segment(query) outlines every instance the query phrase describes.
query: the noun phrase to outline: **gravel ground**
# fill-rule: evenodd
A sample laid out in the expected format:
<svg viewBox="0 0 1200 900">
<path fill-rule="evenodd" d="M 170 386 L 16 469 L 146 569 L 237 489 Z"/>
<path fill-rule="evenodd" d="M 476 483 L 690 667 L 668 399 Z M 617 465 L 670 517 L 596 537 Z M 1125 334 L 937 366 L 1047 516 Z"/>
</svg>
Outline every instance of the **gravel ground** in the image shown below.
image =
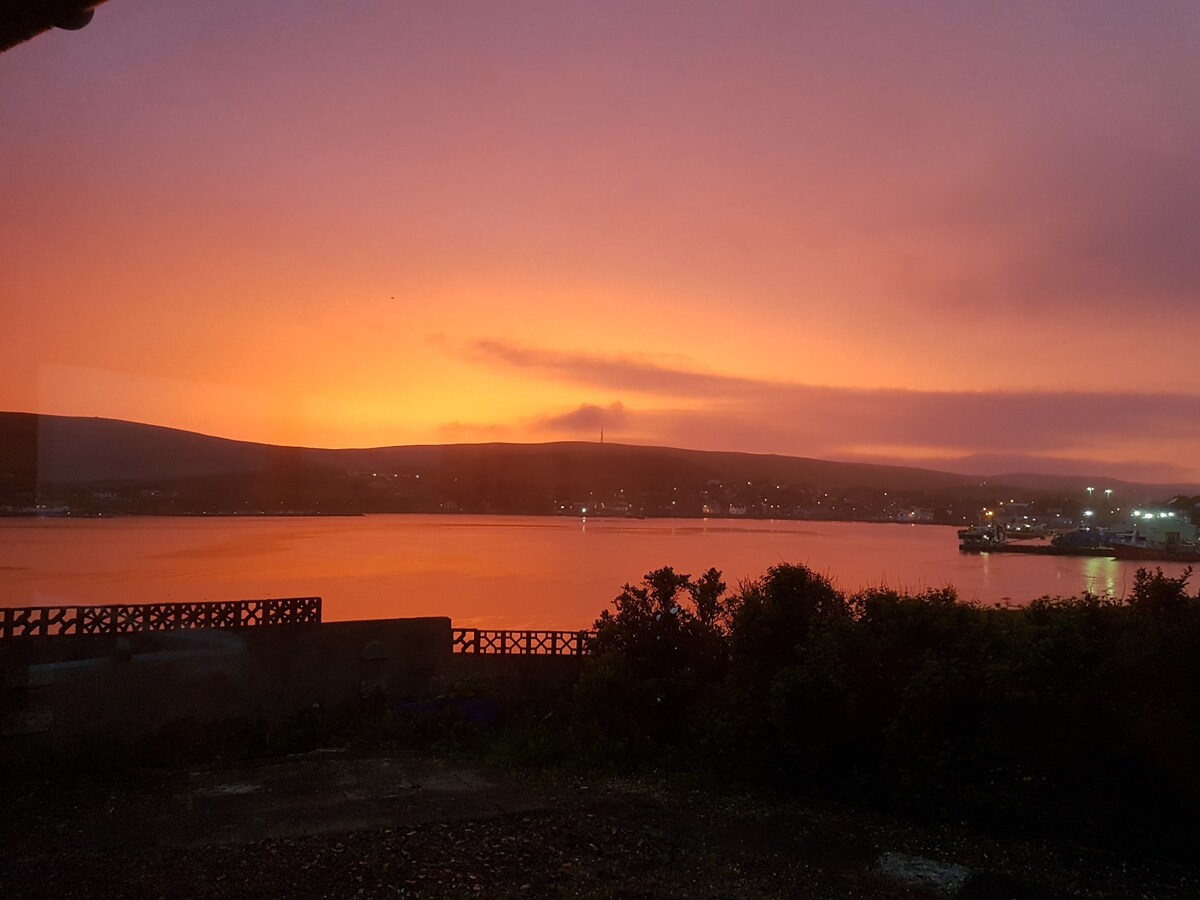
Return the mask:
<svg viewBox="0 0 1200 900">
<path fill-rule="evenodd" d="M 230 804 L 196 818 L 197 784 L 213 785 L 212 773 L 144 773 L 68 785 L 33 782 L 5 786 L 10 800 L 0 821 L 0 895 L 9 900 L 30 897 L 230 898 L 521 897 L 671 898 L 842 897 L 884 898 L 948 896 L 971 898 L 1139 897 L 1194 898 L 1200 895 L 1200 868 L 1145 862 L 1135 864 L 1076 847 L 995 840 L 962 830 L 930 830 L 887 817 L 802 804 L 766 796 L 713 794 L 646 780 L 579 779 L 488 771 L 471 762 L 466 785 L 430 804 L 433 771 L 445 772 L 445 762 L 371 760 L 372 790 L 378 790 L 378 773 L 388 767 L 406 773 L 383 815 L 348 820 L 342 799 L 363 792 L 348 763 L 306 756 L 295 772 L 332 771 L 337 775 L 310 796 L 312 807 L 331 810 L 323 822 L 310 815 L 299 828 L 276 797 L 274 806 Z M 885 853 L 966 867 L 969 876 L 954 887 L 906 884 L 880 870 Z M 253 785 L 254 767 L 243 764 L 225 773 L 227 785 Z M 254 828 L 214 819 L 259 818 Z M 171 824 L 193 820 L 204 827 L 199 833 Z M 281 818 L 263 824 L 264 809 Z"/>
</svg>

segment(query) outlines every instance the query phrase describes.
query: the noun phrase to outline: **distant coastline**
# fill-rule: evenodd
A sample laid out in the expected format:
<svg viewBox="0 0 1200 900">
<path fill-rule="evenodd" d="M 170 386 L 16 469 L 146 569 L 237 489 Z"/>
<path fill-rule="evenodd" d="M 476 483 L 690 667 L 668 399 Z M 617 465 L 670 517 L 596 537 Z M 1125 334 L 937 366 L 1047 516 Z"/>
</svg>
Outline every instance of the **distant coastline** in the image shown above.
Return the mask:
<svg viewBox="0 0 1200 900">
<path fill-rule="evenodd" d="M 981 477 L 918 468 L 839 462 L 799 457 L 587 442 L 461 444 L 334 450 L 254 444 L 127 421 L 0 412 L 0 515 L 39 517 L 189 516 L 194 517 L 295 516 L 346 516 L 387 513 L 656 518 L 843 521 L 957 525 L 975 522 L 984 510 L 1005 507 L 1047 525 L 1077 521 L 1092 498 L 1086 488 L 1098 485 L 1114 506 L 1160 502 L 1181 496 L 1200 500 L 1200 485 L 1138 484 L 1103 478 L 1018 474 Z"/>
</svg>

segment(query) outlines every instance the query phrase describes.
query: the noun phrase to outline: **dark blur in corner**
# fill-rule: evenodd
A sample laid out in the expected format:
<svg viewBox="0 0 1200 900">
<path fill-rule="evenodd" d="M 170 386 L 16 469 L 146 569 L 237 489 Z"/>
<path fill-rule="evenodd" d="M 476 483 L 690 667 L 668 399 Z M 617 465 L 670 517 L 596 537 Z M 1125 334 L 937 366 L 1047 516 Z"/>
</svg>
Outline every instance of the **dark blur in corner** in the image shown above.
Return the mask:
<svg viewBox="0 0 1200 900">
<path fill-rule="evenodd" d="M 0 53 L 7 50 L 53 28 L 68 30 L 78 30 L 87 25 L 93 17 L 95 9 L 108 0 L 0 0 Z"/>
</svg>

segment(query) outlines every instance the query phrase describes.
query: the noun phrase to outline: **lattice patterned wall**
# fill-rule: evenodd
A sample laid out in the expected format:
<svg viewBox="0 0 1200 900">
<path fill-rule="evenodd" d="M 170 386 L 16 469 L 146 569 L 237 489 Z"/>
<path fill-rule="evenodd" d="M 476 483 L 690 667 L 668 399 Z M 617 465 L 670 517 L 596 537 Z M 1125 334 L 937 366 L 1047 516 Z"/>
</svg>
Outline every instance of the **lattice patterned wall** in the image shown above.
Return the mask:
<svg viewBox="0 0 1200 900">
<path fill-rule="evenodd" d="M 83 634 L 105 634 L 209 628 L 237 628 L 272 625 L 321 622 L 321 597 L 238 601 L 95 606 L 22 607 L 0 609 L 0 637 L 41 636 Z"/>
<path fill-rule="evenodd" d="M 587 631 L 513 630 L 452 629 L 453 650 L 458 653 L 510 655 L 586 655 L 590 649 L 590 641 L 595 632 Z"/>
</svg>

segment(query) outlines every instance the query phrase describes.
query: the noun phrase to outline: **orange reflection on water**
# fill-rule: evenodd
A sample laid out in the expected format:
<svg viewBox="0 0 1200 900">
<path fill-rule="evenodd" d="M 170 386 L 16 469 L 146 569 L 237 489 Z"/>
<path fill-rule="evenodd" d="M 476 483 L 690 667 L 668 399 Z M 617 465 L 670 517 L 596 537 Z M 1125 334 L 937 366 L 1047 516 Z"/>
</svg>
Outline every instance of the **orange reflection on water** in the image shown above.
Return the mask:
<svg viewBox="0 0 1200 900">
<path fill-rule="evenodd" d="M 326 621 L 449 615 L 459 626 L 580 629 L 591 625 L 627 582 L 637 582 L 647 571 L 667 565 L 695 577 L 710 567 L 719 568 L 730 589 L 780 563 L 801 563 L 830 576 L 846 592 L 881 584 L 904 592 L 954 585 L 962 599 L 989 604 L 1008 598 L 1019 604 L 1045 594 L 1071 596 L 1087 590 L 1120 598 L 1130 586 L 1137 565 L 1104 558 L 961 554 L 953 527 L 796 521 L 579 519 L 540 517 L 391 515 L 337 518 L 167 518 L 0 520 L 0 603 L 7 606 L 163 602 L 321 596 Z M 1162 564 L 1171 576 L 1183 566 Z"/>
</svg>

